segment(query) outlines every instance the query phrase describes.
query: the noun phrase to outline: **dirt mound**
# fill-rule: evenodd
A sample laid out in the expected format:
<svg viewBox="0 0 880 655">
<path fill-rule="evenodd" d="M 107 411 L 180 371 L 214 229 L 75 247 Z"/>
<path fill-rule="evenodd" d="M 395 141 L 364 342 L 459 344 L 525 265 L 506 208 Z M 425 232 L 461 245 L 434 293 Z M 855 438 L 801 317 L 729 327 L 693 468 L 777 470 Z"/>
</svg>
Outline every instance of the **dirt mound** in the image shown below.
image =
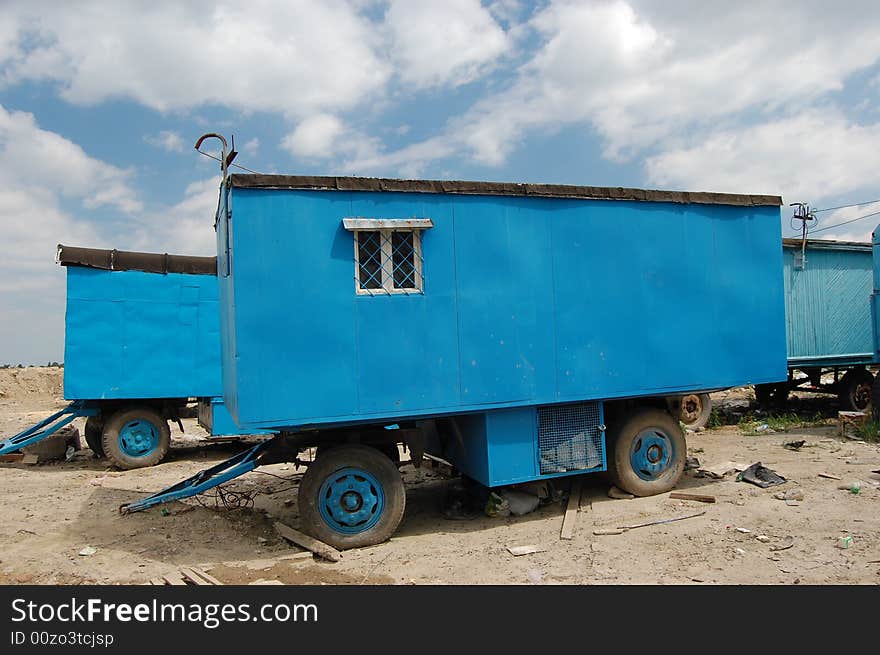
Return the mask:
<svg viewBox="0 0 880 655">
<path fill-rule="evenodd" d="M 42 396 L 61 397 L 63 393 L 63 367 L 25 367 L 23 368 L 14 368 L 0 369 L 0 399 L 20 399 L 30 396 Z"/>
</svg>

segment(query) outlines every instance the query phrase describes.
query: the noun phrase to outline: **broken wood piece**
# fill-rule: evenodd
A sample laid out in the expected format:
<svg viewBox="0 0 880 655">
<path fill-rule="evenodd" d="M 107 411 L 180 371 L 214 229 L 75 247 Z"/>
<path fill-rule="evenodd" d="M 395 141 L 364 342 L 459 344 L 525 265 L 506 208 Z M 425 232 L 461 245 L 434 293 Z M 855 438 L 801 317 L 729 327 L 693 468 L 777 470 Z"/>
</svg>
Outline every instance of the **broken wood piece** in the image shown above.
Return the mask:
<svg viewBox="0 0 880 655">
<path fill-rule="evenodd" d="M 624 530 L 617 528 L 609 528 L 605 529 L 594 529 L 593 534 L 598 536 L 611 535 L 618 535 L 623 534 Z"/>
<path fill-rule="evenodd" d="M 563 519 L 562 530 L 561 528 L 560 539 L 569 540 L 573 538 L 573 533 L 575 525 L 575 521 L 579 506 L 582 486 L 582 481 L 579 477 L 575 477 L 572 481 L 567 505 Z"/>
<path fill-rule="evenodd" d="M 626 526 L 619 526 L 619 530 L 628 530 L 658 525 L 693 518 L 706 514 L 706 511 L 702 511 L 697 513 L 683 516 L 647 522 L 644 523 Z"/>
<path fill-rule="evenodd" d="M 148 584 L 152 585 L 163 586 L 166 584 L 164 579 L 162 578 L 154 578 L 150 580 Z"/>
<path fill-rule="evenodd" d="M 39 456 L 35 454 L 24 454 L 21 460 L 21 463 L 29 465 L 37 464 L 39 461 Z"/>
<path fill-rule="evenodd" d="M 284 538 L 310 551 L 323 558 L 333 562 L 338 562 L 341 558 L 341 553 L 333 547 L 288 526 L 280 522 L 276 521 L 274 524 L 276 531 Z"/>
<path fill-rule="evenodd" d="M 184 580 L 189 580 L 194 584 L 200 586 L 209 586 L 213 583 L 207 581 L 206 579 L 198 575 L 194 570 L 187 568 L 181 568 L 179 571 Z"/>
<path fill-rule="evenodd" d="M 0 463 L 11 463 L 20 462 L 24 457 L 24 453 L 11 453 L 0 456 Z"/>
<path fill-rule="evenodd" d="M 176 586 L 186 585 L 186 583 L 182 576 L 178 573 L 171 573 L 163 576 L 164 581 L 165 580 L 166 584 Z"/>
<path fill-rule="evenodd" d="M 835 475 L 827 473 L 821 472 L 817 473 L 818 477 L 834 480 L 841 480 L 841 478 Z"/>
<path fill-rule="evenodd" d="M 545 549 L 535 545 L 525 545 L 521 546 L 507 546 L 506 548 L 510 554 L 516 557 L 545 551 Z"/>
<path fill-rule="evenodd" d="M 221 586 L 225 585 L 221 581 L 199 568 L 191 568 L 190 570 L 198 576 L 202 578 L 210 584 L 215 585 Z"/>
<path fill-rule="evenodd" d="M 686 500 L 708 503 L 715 503 L 716 499 L 714 496 L 679 492 L 673 492 L 669 495 L 671 499 Z"/>
</svg>

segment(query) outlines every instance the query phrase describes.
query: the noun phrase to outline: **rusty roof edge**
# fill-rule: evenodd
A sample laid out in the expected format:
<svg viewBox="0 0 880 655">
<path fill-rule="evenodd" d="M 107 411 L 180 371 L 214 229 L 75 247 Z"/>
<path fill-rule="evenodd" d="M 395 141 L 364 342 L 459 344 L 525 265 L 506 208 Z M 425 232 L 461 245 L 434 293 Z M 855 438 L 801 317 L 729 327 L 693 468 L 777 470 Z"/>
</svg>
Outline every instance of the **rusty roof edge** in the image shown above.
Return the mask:
<svg viewBox="0 0 880 655">
<path fill-rule="evenodd" d="M 872 250 L 872 242 L 844 241 L 829 239 L 807 239 L 806 244 L 807 248 L 823 249 L 829 249 Z M 790 248 L 801 248 L 801 238 L 783 238 L 783 247 Z"/>
<path fill-rule="evenodd" d="M 665 202 L 684 204 L 711 204 L 745 206 L 778 206 L 782 204 L 782 197 L 773 195 L 741 194 L 713 192 L 695 192 L 641 189 L 622 187 L 604 187 L 546 184 L 460 181 L 456 180 L 409 180 L 386 178 L 280 175 L 268 174 L 236 174 L 229 175 L 230 186 L 241 188 L 262 188 L 316 190 L 430 193 L 466 195 L 495 195 L 604 200 L 623 200 Z"/>
<path fill-rule="evenodd" d="M 152 273 L 179 273 L 201 275 L 217 275 L 217 257 L 209 257 L 128 251 L 79 247 L 57 244 L 56 262 L 63 266 L 72 266 L 114 271 L 133 270 Z"/>
</svg>

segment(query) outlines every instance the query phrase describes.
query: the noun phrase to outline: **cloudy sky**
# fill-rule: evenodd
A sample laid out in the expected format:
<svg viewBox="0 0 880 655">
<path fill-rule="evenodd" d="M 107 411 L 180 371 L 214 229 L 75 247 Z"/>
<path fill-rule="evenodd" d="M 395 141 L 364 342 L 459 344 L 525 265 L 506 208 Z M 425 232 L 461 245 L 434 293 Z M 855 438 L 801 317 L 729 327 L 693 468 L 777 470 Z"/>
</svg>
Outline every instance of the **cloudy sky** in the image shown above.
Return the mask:
<svg viewBox="0 0 880 655">
<path fill-rule="evenodd" d="M 263 172 L 498 180 L 781 194 L 786 202 L 804 201 L 819 209 L 880 198 L 880 3 L 852 0 L 834 9 L 824 0 L 733 2 L 618 0 L 441 0 L 77 1 L 0 1 L 0 362 L 43 363 L 63 357 L 64 274 L 53 261 L 56 244 L 213 255 L 213 219 L 219 171 L 215 163 L 193 151 L 193 142 L 206 131 L 234 134 L 240 165 Z M 865 240 L 880 221 L 880 214 L 815 236 Z M 879 202 L 818 214 L 821 228 L 880 210 Z M 790 234 L 787 206 L 780 229 Z"/>
</svg>

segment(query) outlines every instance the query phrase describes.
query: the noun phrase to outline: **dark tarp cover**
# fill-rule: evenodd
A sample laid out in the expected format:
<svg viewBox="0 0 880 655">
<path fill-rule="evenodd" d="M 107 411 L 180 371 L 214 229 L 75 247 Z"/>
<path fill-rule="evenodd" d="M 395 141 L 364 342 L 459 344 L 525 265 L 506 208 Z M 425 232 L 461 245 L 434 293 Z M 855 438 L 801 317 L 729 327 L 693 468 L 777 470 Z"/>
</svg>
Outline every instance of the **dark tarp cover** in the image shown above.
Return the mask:
<svg viewBox="0 0 880 655">
<path fill-rule="evenodd" d="M 660 202 L 747 206 L 778 206 L 783 203 L 780 196 L 700 192 L 650 190 L 616 187 L 604 187 L 540 184 L 454 181 L 407 180 L 379 178 L 274 175 L 270 174 L 233 174 L 229 176 L 229 186 L 242 188 L 310 189 L 343 191 L 404 192 L 446 194 L 519 196 Z"/>
<path fill-rule="evenodd" d="M 172 255 L 165 253 L 147 253 L 66 246 L 59 244 L 57 251 L 57 261 L 63 266 L 78 266 L 116 271 L 133 270 L 154 273 L 176 273 L 210 275 L 216 275 L 217 270 L 216 257 L 203 257 L 179 255 Z"/>
</svg>

